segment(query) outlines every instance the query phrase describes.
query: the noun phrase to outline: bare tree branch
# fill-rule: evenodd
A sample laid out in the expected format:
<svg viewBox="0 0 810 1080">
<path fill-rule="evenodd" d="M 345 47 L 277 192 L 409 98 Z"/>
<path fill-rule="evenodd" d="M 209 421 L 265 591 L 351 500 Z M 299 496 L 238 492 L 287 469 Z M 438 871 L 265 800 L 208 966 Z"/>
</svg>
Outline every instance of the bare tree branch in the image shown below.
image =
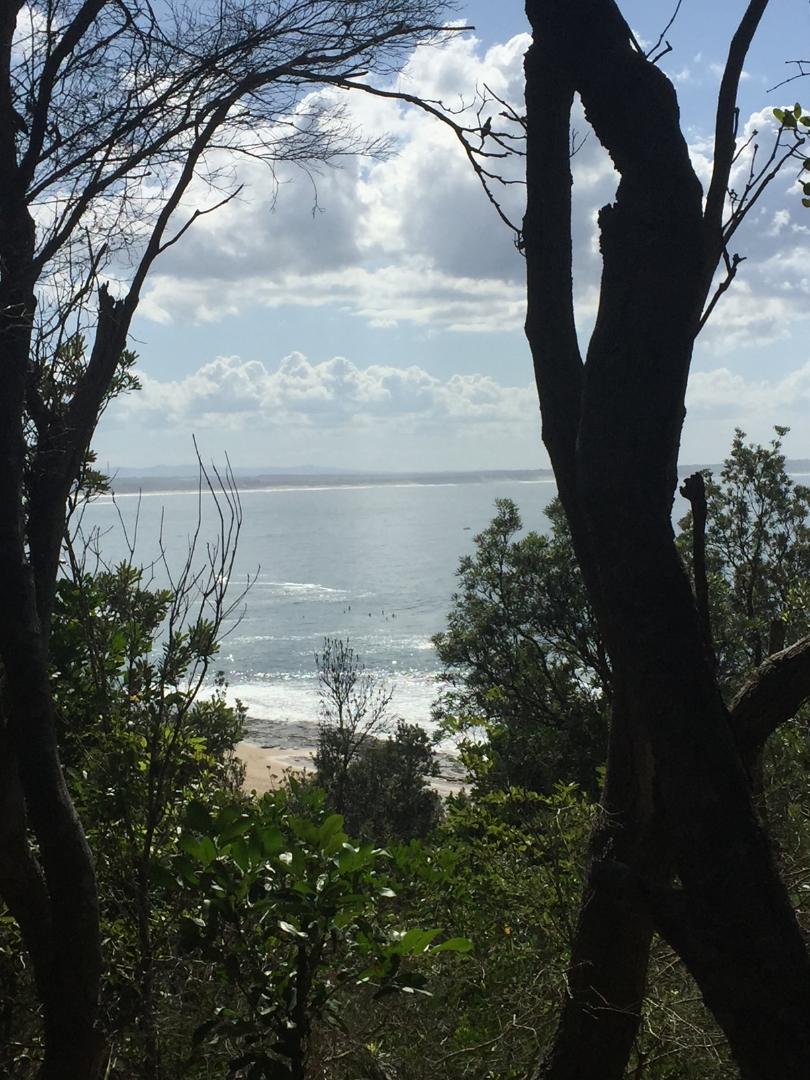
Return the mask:
<svg viewBox="0 0 810 1080">
<path fill-rule="evenodd" d="M 718 96 L 715 126 L 714 152 L 712 176 L 706 198 L 704 217 L 708 258 L 713 270 L 715 260 L 720 254 L 722 225 L 726 194 L 735 153 L 737 95 L 744 62 L 755 33 L 769 0 L 750 0 L 731 42 Z"/>
</svg>

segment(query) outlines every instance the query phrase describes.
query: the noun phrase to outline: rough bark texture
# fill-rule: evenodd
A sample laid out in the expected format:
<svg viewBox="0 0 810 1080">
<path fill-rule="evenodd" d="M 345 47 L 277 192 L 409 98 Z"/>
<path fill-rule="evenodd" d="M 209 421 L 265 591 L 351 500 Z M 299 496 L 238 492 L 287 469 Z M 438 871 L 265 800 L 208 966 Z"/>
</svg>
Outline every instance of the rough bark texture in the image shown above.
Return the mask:
<svg viewBox="0 0 810 1080">
<path fill-rule="evenodd" d="M 704 630 L 674 542 L 671 519 L 685 391 L 695 331 L 707 295 L 707 262 L 716 246 L 704 221 L 701 192 L 681 133 L 675 92 L 663 74 L 634 49 L 629 30 L 612 0 L 530 0 L 526 7 L 535 33 L 527 58 L 528 204 L 524 233 L 528 278 L 527 332 L 535 363 L 546 442 L 573 533 L 575 545 L 621 690 L 622 712 L 615 717 L 606 801 L 615 808 L 608 863 L 597 864 L 591 874 L 574 954 L 572 992 L 566 1003 L 556 1044 L 541 1074 L 547 1077 L 621 1077 L 628 1060 L 643 990 L 651 921 L 683 957 L 722 1028 L 745 1077 L 804 1076 L 810 1056 L 810 963 L 752 803 L 749 782 L 704 644 Z M 603 273 L 598 316 L 584 365 L 579 360 L 571 301 L 570 186 L 568 116 L 573 91 L 579 92 L 590 122 L 621 176 L 615 202 L 600 212 Z M 683 887 L 677 892 L 664 889 L 670 859 Z M 656 122 L 640 123 L 640 109 Z"/>
</svg>

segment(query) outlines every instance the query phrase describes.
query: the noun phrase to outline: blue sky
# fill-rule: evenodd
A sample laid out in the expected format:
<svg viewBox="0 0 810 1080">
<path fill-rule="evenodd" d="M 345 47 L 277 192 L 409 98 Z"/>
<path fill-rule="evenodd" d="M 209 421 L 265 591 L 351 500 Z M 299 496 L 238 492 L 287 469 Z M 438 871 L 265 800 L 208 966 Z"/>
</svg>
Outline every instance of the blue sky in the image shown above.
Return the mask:
<svg viewBox="0 0 810 1080">
<path fill-rule="evenodd" d="M 241 467 L 313 463 L 350 468 L 415 469 L 530 467 L 546 465 L 522 324 L 522 259 L 478 189 L 452 139 L 426 116 L 359 96 L 350 106 L 367 131 L 393 133 L 398 153 L 385 162 L 351 161 L 316 178 L 321 212 L 312 214 L 313 188 L 307 176 L 284 172 L 274 209 L 266 172 L 244 167 L 245 192 L 218 214 L 207 217 L 157 266 L 132 332 L 144 389 L 108 410 L 95 441 L 102 463 L 149 466 L 189 461 L 193 432 L 207 457 L 227 453 Z M 794 174 L 780 178 L 733 247 L 748 259 L 697 347 L 682 454 L 683 462 L 719 460 L 736 424 L 763 440 L 777 422 L 793 426 L 787 446 L 791 456 L 810 456 L 810 351 L 808 345 L 810 211 L 802 209 Z M 478 1 L 458 11 L 476 30 L 435 53 L 412 56 L 400 79 L 409 90 L 448 100 L 471 96 L 477 82 L 488 82 L 519 105 L 526 26 L 521 3 Z M 731 34 L 745 3 L 686 0 L 668 36 L 674 48 L 662 64 L 677 86 L 685 131 L 701 179 L 707 176 L 715 92 Z M 804 0 L 772 0 L 747 66 L 740 99 L 742 124 L 755 125 L 766 143 L 771 106 L 810 95 L 810 81 L 770 95 L 766 90 L 786 74 L 785 64 L 810 36 L 810 9 Z M 583 336 L 593 315 L 599 275 L 594 213 L 611 198 L 616 178 L 593 137 L 575 159 L 576 287 Z M 675 3 L 634 0 L 620 5 L 640 40 L 655 41 Z M 513 213 L 520 215 L 520 193 L 510 188 Z"/>
</svg>

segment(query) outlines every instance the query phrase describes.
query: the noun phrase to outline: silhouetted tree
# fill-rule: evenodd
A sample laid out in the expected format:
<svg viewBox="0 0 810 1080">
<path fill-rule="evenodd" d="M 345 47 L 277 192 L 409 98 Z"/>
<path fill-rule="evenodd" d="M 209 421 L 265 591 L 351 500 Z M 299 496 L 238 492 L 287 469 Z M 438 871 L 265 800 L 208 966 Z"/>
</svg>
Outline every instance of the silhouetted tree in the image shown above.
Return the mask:
<svg viewBox="0 0 810 1080">
<path fill-rule="evenodd" d="M 727 211 L 727 191 L 736 145 L 736 95 L 744 59 L 768 0 L 751 0 L 733 38 L 718 97 L 713 174 L 705 200 L 683 139 L 674 87 L 638 44 L 613 0 L 527 0 L 534 41 L 526 57 L 527 208 L 523 231 L 528 281 L 527 335 L 532 350 L 547 446 L 581 570 L 611 662 L 613 703 L 602 821 L 597 830 L 556 1043 L 539 1073 L 546 1078 L 621 1078 L 638 1025 L 652 931 L 657 929 L 681 955 L 722 1027 L 744 1077 L 802 1076 L 810 1056 L 810 963 L 753 803 L 747 766 L 770 730 L 793 714 L 781 694 L 763 694 L 764 677 L 783 682 L 798 665 L 807 680 L 809 641 L 775 656 L 729 709 L 723 700 L 688 577 L 675 545 L 671 517 L 685 392 L 695 336 L 738 267 L 727 245 L 756 195 Z M 575 93 L 620 176 L 616 198 L 599 216 L 603 271 L 596 325 L 583 360 L 575 327 L 572 285 L 570 115 Z M 722 259 L 727 275 L 712 293 L 715 272 Z"/>
</svg>

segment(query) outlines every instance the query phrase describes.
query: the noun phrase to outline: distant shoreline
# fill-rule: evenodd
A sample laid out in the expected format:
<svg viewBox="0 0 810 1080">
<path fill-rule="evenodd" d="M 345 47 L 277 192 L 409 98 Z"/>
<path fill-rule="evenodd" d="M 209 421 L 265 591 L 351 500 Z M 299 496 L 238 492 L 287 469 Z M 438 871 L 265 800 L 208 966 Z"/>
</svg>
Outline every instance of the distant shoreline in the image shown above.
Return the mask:
<svg viewBox="0 0 810 1080">
<path fill-rule="evenodd" d="M 315 492 L 327 490 L 356 490 L 370 488 L 434 487 L 489 483 L 501 481 L 540 484 L 555 484 L 552 469 L 530 469 L 456 470 L 445 471 L 387 473 L 379 472 L 310 472 L 305 470 L 284 472 L 235 470 L 234 478 L 239 492 Z M 125 475 L 119 475 L 111 468 L 110 487 L 115 496 L 148 495 L 178 495 L 198 492 L 198 473 L 181 466 L 173 475 L 170 466 L 138 475 L 128 468 Z M 799 479 L 810 475 L 810 459 L 787 460 L 786 467 L 789 474 Z M 677 470 L 680 478 L 700 470 L 709 470 L 716 474 L 720 472 L 722 464 L 681 464 Z"/>
<path fill-rule="evenodd" d="M 257 491 L 317 491 L 343 489 L 351 490 L 382 487 L 433 487 L 506 481 L 536 483 L 554 483 L 553 473 L 547 469 L 527 470 L 493 470 L 414 473 L 280 474 L 235 474 L 235 482 L 240 492 Z M 198 475 L 118 476 L 112 474 L 110 486 L 115 495 L 149 494 L 183 494 L 198 491 Z"/>
</svg>

